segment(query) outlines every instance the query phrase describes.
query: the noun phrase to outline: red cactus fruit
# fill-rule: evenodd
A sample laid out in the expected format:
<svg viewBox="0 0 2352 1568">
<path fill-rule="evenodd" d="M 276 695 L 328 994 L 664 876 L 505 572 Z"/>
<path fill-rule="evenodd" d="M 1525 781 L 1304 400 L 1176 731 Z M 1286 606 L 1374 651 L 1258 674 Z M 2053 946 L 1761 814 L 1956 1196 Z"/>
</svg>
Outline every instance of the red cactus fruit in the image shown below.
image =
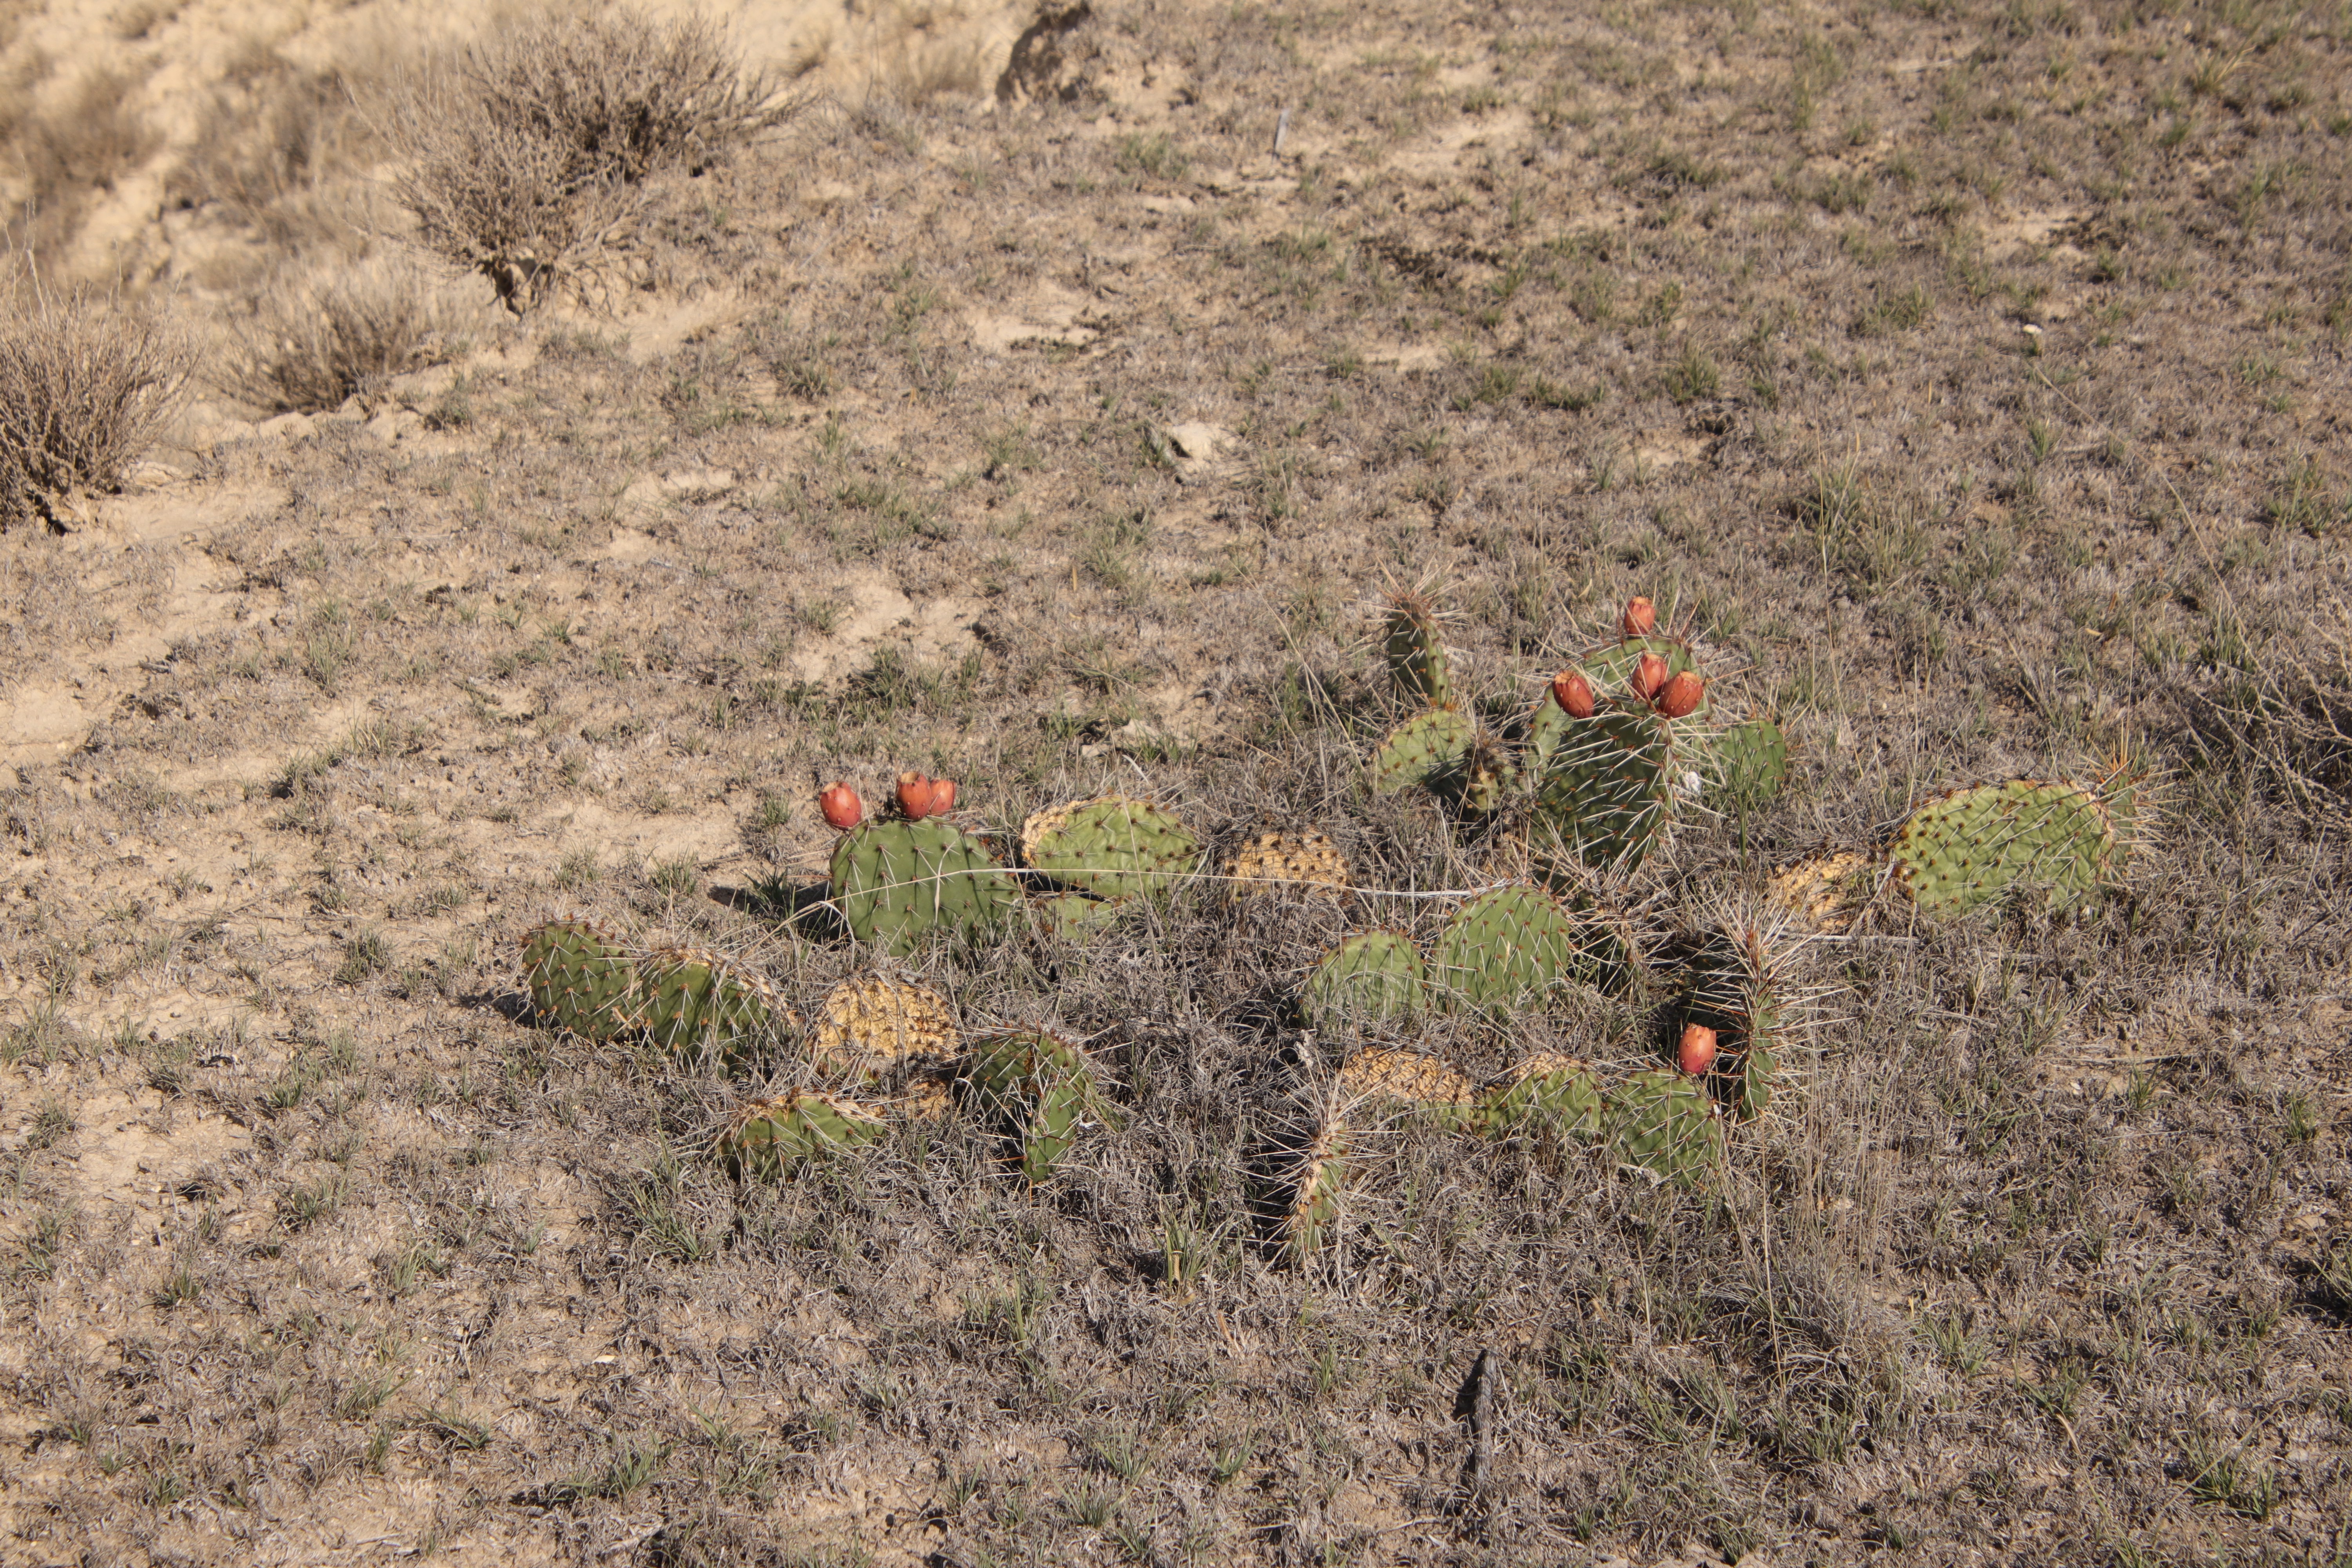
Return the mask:
<svg viewBox="0 0 2352 1568">
<path fill-rule="evenodd" d="M 1717 1038 L 1716 1030 L 1695 1022 L 1686 1024 L 1682 1033 L 1678 1049 L 1678 1065 L 1683 1073 L 1695 1077 L 1705 1073 L 1714 1062 L 1717 1052 Z"/>
<path fill-rule="evenodd" d="M 898 808 L 908 820 L 919 820 L 934 812 L 935 790 L 933 781 L 921 772 L 910 770 L 900 773 L 896 780 L 895 798 Z"/>
<path fill-rule="evenodd" d="M 1652 600 L 1645 596 L 1634 596 L 1627 603 L 1621 620 L 1621 631 L 1625 638 L 1647 637 L 1656 625 L 1656 611 Z"/>
<path fill-rule="evenodd" d="M 858 795 L 845 783 L 837 781 L 820 793 L 818 805 L 825 819 L 835 829 L 845 831 L 858 825 L 864 815 L 864 805 Z"/>
<path fill-rule="evenodd" d="M 933 793 L 930 807 L 930 815 L 943 815 L 954 809 L 957 791 L 956 781 L 950 779 L 932 779 L 931 784 Z"/>
<path fill-rule="evenodd" d="M 1586 719 L 1592 717 L 1596 710 L 1595 698 L 1590 682 L 1582 673 L 1573 670 L 1563 670 L 1555 676 L 1551 684 L 1551 695 L 1561 709 L 1574 718 Z"/>
<path fill-rule="evenodd" d="M 1665 658 L 1654 653 L 1645 651 L 1640 657 L 1632 676 L 1632 685 L 1636 695 L 1644 701 L 1653 700 L 1668 682 L 1669 666 Z"/>
<path fill-rule="evenodd" d="M 1680 719 L 1695 712 L 1704 699 L 1704 680 L 1693 671 L 1685 670 L 1672 677 L 1655 695 L 1654 703 L 1657 711 L 1668 719 Z"/>
</svg>

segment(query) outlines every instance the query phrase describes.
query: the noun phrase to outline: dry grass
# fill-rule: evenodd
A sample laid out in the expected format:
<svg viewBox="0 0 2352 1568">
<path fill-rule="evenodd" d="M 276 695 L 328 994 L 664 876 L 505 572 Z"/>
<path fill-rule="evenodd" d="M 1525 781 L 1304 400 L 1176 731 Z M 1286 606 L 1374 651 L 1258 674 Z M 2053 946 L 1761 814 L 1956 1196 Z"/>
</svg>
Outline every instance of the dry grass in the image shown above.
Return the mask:
<svg viewBox="0 0 2352 1568">
<path fill-rule="evenodd" d="M 415 268 L 378 259 L 300 281 L 281 283 L 266 295 L 242 335 L 245 346 L 220 377 L 224 391 L 274 412 L 329 410 L 398 374 L 447 360 L 464 351 L 453 305 Z"/>
<path fill-rule="evenodd" d="M 10 313 L 0 328 L 0 528 L 51 514 L 51 500 L 75 490 L 111 490 L 153 437 L 184 385 L 191 363 L 185 341 L 150 312 L 104 290 L 47 287 L 35 273 L 22 272 L 10 294 Z"/>
<path fill-rule="evenodd" d="M 671 169 L 697 171 L 774 121 L 780 111 L 765 81 L 750 76 L 713 25 L 695 16 L 664 24 L 615 9 L 531 18 L 422 75 L 393 110 L 387 133 L 404 163 L 394 188 L 416 216 L 420 243 L 453 264 L 484 274 L 518 314 L 617 235 L 646 180 Z"/>
</svg>

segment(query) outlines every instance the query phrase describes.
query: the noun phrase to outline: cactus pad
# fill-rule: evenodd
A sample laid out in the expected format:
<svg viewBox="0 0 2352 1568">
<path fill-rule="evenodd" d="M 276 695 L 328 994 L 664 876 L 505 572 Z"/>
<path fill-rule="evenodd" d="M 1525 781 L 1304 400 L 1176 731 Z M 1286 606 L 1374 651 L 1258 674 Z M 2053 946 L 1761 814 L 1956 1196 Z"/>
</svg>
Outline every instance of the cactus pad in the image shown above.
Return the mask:
<svg viewBox="0 0 2352 1568">
<path fill-rule="evenodd" d="M 1231 890 L 1235 897 L 1285 896 L 1335 900 L 1350 886 L 1349 868 L 1343 855 L 1328 835 L 1311 828 L 1295 832 L 1268 832 L 1253 838 L 1237 851 L 1228 869 Z"/>
<path fill-rule="evenodd" d="M 1601 1128 L 1602 1099 L 1591 1069 L 1585 1063 L 1556 1053 L 1538 1053 L 1519 1064 L 1506 1081 L 1489 1092 L 1478 1110 L 1478 1124 L 1489 1136 L 1503 1137 L 1523 1132 L 1544 1134 L 1559 1139 L 1595 1137 Z"/>
<path fill-rule="evenodd" d="M 1197 838 L 1172 814 L 1150 803 L 1115 793 L 1033 815 L 1024 825 L 1022 841 L 1025 863 L 1064 885 L 1107 898 L 1128 897 L 1162 888 L 1196 869 L 1201 851 Z"/>
<path fill-rule="evenodd" d="M 1446 708 L 1432 708 L 1412 717 L 1397 727 L 1376 750 L 1370 763 L 1371 784 L 1376 794 L 1390 794 L 1417 784 L 1427 784 L 1458 773 L 1467 762 L 1477 741 L 1476 726 L 1460 711 Z"/>
<path fill-rule="evenodd" d="M 1458 790 L 1460 805 L 1468 811 L 1483 815 L 1497 811 L 1519 788 L 1519 773 L 1515 763 L 1502 746 L 1491 737 L 1482 733 L 1475 739 L 1463 766 Z"/>
<path fill-rule="evenodd" d="M 1080 942 L 1108 928 L 1131 901 L 1124 899 L 1102 900 L 1079 892 L 1061 891 L 1045 894 L 1029 900 L 1029 908 L 1039 929 L 1066 942 Z"/>
<path fill-rule="evenodd" d="M 1606 710 L 1577 723 L 1568 741 L 1557 749 L 1537 791 L 1533 826 L 1540 847 L 1566 850 L 1591 867 L 1631 871 L 1663 836 L 1672 804 L 1672 769 L 1675 759 L 1674 722 L 1630 706 Z"/>
<path fill-rule="evenodd" d="M 525 936 L 522 956 L 524 978 L 537 1013 L 557 1026 L 590 1040 L 604 1040 L 636 1026 L 636 967 L 615 935 L 599 924 L 583 920 L 561 920 L 542 924 Z"/>
<path fill-rule="evenodd" d="M 959 1052 L 959 1037 L 948 1000 L 933 988 L 862 974 L 841 982 L 829 993 L 819 1014 L 811 1045 L 813 1057 L 819 1068 L 869 1082 L 897 1076 L 901 1069 L 942 1062 Z"/>
<path fill-rule="evenodd" d="M 1311 1130 L 1303 1135 L 1295 1133 L 1260 1158 L 1260 1174 L 1254 1184 L 1258 1214 L 1282 1254 L 1301 1260 L 1319 1248 L 1336 1222 L 1348 1174 L 1346 1123 L 1336 1109 L 1326 1109 Z"/>
<path fill-rule="evenodd" d="M 1848 929 L 1869 889 L 1862 884 L 1870 879 L 1874 863 L 1865 855 L 1851 851 L 1832 854 L 1792 864 L 1773 873 L 1768 884 L 1773 901 L 1793 913 L 1801 914 L 1810 924 L 1824 932 L 1838 933 Z"/>
<path fill-rule="evenodd" d="M 762 1038 L 798 1027 L 801 1022 L 762 976 L 720 954 L 698 949 L 665 949 L 647 957 L 640 970 L 645 1027 L 655 1044 L 677 1055 L 711 1053 L 736 1068 L 751 1059 Z"/>
<path fill-rule="evenodd" d="M 1396 931 L 1378 930 L 1353 934 L 1327 954 L 1309 975 L 1301 994 L 1300 1012 L 1310 1027 L 1335 1033 L 1356 1022 L 1394 1020 L 1418 1012 L 1427 1004 L 1426 970 L 1421 953 L 1409 937 Z"/>
<path fill-rule="evenodd" d="M 1790 763 L 1789 742 L 1779 725 L 1771 720 L 1759 718 L 1731 728 L 1717 738 L 1713 749 L 1719 790 L 1735 800 L 1760 805 L 1779 793 L 1786 780 Z"/>
<path fill-rule="evenodd" d="M 2118 841 L 2114 824 L 2100 795 L 2072 783 L 2016 780 L 1948 793 L 1921 806 L 1900 829 L 1890 851 L 1895 879 L 1923 910 L 1954 914 L 2000 900 L 2014 889 L 2044 889 L 2057 907 L 2068 906 L 2092 892 L 2109 872 Z"/>
<path fill-rule="evenodd" d="M 1717 1032 L 1719 1051 L 1706 1081 L 1738 1121 L 1751 1121 L 1767 1108 L 1771 1094 L 1782 1021 L 1788 1010 L 1780 981 L 1783 956 L 1770 933 L 1752 922 L 1733 921 L 1706 934 L 1692 958 L 1681 1012 L 1685 1022 L 1702 1025 Z"/>
<path fill-rule="evenodd" d="M 886 1123 L 872 1109 L 859 1104 L 795 1090 L 779 1098 L 756 1100 L 740 1109 L 715 1140 L 714 1152 L 734 1175 L 777 1174 L 800 1160 L 868 1143 L 882 1135 Z"/>
<path fill-rule="evenodd" d="M 1510 884 L 1483 893 L 1458 910 L 1440 935 L 1434 952 L 1437 987 L 1454 1007 L 1502 1013 L 1517 1010 L 1570 981 L 1580 961 L 1575 926 L 1570 916 L 1549 894 L 1527 884 Z"/>
<path fill-rule="evenodd" d="M 1466 1077 L 1437 1058 L 1413 1052 L 1377 1047 L 1359 1050 L 1341 1072 L 1341 1088 L 1347 1094 L 1371 1100 L 1405 1103 L 1440 1125 L 1455 1128 L 1467 1124 L 1472 1116 L 1473 1086 Z"/>
<path fill-rule="evenodd" d="M 937 817 L 915 821 L 873 819 L 845 834 L 835 847 L 830 866 L 832 900 L 856 940 L 897 953 L 910 951 L 930 931 L 974 939 L 987 932 L 1020 898 L 1015 881 L 983 841 Z"/>
<path fill-rule="evenodd" d="M 1107 1119 L 1086 1059 L 1076 1046 L 1042 1030 L 1020 1030 L 992 1036 L 974 1043 L 964 1081 L 982 1113 L 1013 1148 L 1014 1163 L 1033 1186 L 1044 1183 L 1074 1142 L 1087 1117 Z"/>
<path fill-rule="evenodd" d="M 1413 594 L 1394 598 L 1383 625 L 1382 653 L 1393 680 L 1409 702 L 1435 706 L 1448 702 L 1451 693 L 1448 662 L 1433 610 L 1424 598 Z"/>
<path fill-rule="evenodd" d="M 1605 1100 L 1604 1120 L 1608 1137 L 1619 1160 L 1684 1185 L 1700 1184 L 1715 1171 L 1722 1146 L 1722 1129 L 1712 1101 L 1698 1082 L 1671 1069 L 1658 1069 L 1639 1074 L 1611 1090 Z"/>
</svg>

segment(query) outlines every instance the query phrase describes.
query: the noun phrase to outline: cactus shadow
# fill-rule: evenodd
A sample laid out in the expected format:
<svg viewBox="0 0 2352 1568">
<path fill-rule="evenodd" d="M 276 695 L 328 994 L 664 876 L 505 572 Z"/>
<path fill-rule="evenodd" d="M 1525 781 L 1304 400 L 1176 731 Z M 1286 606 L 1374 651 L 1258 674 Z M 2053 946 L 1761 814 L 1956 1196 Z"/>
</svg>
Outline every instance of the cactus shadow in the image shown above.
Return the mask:
<svg viewBox="0 0 2352 1568">
<path fill-rule="evenodd" d="M 798 882 L 781 877 L 761 877 L 741 887 L 713 886 L 708 895 L 713 901 L 785 928 L 812 942 L 828 942 L 848 934 L 836 909 L 829 901 L 830 883 L 824 879 Z"/>
<path fill-rule="evenodd" d="M 528 994 L 511 989 L 466 993 L 458 998 L 460 1005 L 469 1010 L 485 1010 L 498 1013 L 509 1022 L 523 1026 L 533 1026 L 539 1020 L 538 1013 Z"/>
</svg>

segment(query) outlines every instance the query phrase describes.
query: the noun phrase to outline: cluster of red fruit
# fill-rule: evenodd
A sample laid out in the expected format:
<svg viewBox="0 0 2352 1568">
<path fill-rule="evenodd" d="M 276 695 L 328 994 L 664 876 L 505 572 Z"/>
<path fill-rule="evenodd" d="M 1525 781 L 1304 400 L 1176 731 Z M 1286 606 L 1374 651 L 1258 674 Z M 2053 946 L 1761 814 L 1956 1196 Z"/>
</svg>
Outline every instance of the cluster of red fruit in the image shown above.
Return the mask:
<svg viewBox="0 0 2352 1568">
<path fill-rule="evenodd" d="M 951 779 L 935 779 L 912 769 L 897 777 L 895 794 L 898 809 L 909 822 L 945 814 L 954 809 L 958 785 Z M 865 815 L 864 804 L 857 793 L 844 782 L 837 781 L 819 793 L 819 807 L 828 825 L 844 832 L 859 825 Z"/>
<path fill-rule="evenodd" d="M 1635 696 L 1667 719 L 1680 719 L 1695 712 L 1704 700 L 1705 681 L 1693 670 L 1670 675 L 1667 659 L 1652 651 L 1640 654 L 1629 681 Z M 1553 698 L 1570 717 L 1587 720 L 1594 715 L 1598 702 L 1589 679 L 1580 671 L 1563 670 L 1555 677 L 1551 688 Z M 1629 601 L 1621 619 L 1621 631 L 1626 639 L 1647 637 L 1656 625 L 1656 610 L 1648 597 L 1637 596 Z"/>
</svg>

